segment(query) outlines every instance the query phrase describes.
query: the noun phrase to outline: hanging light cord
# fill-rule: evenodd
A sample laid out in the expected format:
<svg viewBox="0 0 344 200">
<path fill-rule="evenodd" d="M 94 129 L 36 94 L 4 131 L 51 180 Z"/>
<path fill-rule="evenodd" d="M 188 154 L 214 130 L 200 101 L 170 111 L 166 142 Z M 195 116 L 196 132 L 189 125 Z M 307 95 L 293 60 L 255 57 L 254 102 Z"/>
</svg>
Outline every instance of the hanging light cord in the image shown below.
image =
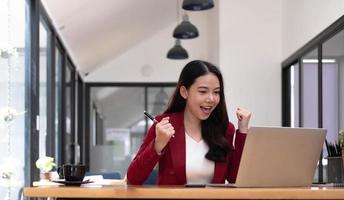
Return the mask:
<svg viewBox="0 0 344 200">
<path fill-rule="evenodd" d="M 180 21 L 180 17 L 179 6 L 179 0 L 177 0 L 176 10 L 177 16 L 177 25 L 178 25 Z"/>
</svg>

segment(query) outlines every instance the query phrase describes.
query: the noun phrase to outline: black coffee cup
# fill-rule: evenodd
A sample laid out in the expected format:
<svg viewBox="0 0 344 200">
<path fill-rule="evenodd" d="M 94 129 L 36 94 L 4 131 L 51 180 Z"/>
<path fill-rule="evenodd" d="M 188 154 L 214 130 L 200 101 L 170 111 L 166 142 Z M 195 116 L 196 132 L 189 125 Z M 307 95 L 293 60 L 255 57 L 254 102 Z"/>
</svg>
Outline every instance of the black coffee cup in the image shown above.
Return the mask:
<svg viewBox="0 0 344 200">
<path fill-rule="evenodd" d="M 84 165 L 79 165 L 65 164 L 61 167 L 59 167 L 57 171 L 60 177 L 60 178 L 64 178 L 67 181 L 81 181 L 84 179 L 86 171 L 86 166 Z"/>
</svg>

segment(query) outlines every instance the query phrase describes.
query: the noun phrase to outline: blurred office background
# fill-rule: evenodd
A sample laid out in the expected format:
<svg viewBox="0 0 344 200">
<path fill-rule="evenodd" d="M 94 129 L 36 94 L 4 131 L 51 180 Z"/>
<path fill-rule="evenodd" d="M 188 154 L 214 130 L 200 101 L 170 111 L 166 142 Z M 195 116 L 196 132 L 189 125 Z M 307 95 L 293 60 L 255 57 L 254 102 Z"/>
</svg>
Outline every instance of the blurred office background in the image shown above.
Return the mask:
<svg viewBox="0 0 344 200">
<path fill-rule="evenodd" d="M 124 178 L 128 164 L 138 149 L 151 122 L 143 116 L 143 109 L 155 115 L 163 112 L 173 91 L 181 69 L 188 62 L 195 59 L 207 60 L 220 67 L 224 77 L 226 99 L 231 121 L 235 121 L 234 110 L 240 106 L 253 112 L 252 125 L 307 127 L 323 127 L 328 129 L 328 140 L 335 143 L 338 138 L 338 131 L 344 128 L 343 105 L 343 71 L 344 45 L 343 28 L 344 1 L 337 0 L 214 0 L 215 8 L 203 11 L 186 11 L 181 8 L 182 0 L 101 0 L 97 1 L 83 0 L 64 1 L 58 0 L 2 0 L 0 7 L 1 36 L 0 41 L 0 85 L 2 96 L 0 100 L 0 151 L 4 153 L 0 160 L 0 198 L 17 199 L 22 187 L 39 179 L 39 171 L 34 164 L 39 157 L 48 156 L 54 157 L 58 165 L 65 163 L 82 163 L 87 165 L 90 172 L 101 173 L 117 171 Z M 189 55 L 188 59 L 174 60 L 166 58 L 167 51 L 176 43 L 171 33 L 181 21 L 184 14 L 188 14 L 190 22 L 196 26 L 200 37 L 181 41 Z M 326 181 L 326 174 L 323 168 L 318 168 L 322 171 L 315 174 L 315 181 Z M 325 148 L 322 157 L 326 157 L 327 153 Z"/>
</svg>

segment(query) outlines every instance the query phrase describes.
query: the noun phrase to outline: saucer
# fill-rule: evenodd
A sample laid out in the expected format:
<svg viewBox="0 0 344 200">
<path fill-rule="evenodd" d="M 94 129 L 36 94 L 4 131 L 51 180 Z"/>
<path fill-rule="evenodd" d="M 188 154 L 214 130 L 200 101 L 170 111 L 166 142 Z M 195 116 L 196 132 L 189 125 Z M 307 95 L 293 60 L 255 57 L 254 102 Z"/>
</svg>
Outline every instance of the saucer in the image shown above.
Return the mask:
<svg viewBox="0 0 344 200">
<path fill-rule="evenodd" d="M 90 181 L 88 178 L 88 180 L 82 181 L 74 181 L 58 180 L 52 180 L 52 182 L 59 183 L 63 184 L 67 186 L 80 186 L 82 184 L 92 183 L 94 181 Z"/>
</svg>

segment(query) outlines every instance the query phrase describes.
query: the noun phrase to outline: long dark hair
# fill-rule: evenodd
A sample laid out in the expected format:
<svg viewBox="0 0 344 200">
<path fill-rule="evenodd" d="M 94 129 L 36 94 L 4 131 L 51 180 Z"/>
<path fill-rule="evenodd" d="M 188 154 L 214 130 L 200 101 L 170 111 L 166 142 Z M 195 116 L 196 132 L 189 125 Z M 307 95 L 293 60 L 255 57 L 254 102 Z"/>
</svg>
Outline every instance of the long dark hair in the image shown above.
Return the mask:
<svg viewBox="0 0 344 200">
<path fill-rule="evenodd" d="M 211 63 L 199 60 L 195 60 L 188 63 L 183 69 L 180 75 L 176 88 L 172 97 L 169 103 L 168 107 L 164 113 L 169 113 L 180 112 L 184 111 L 186 104 L 186 100 L 180 94 L 180 90 L 181 86 L 185 86 L 188 90 L 197 78 L 206 74 L 211 73 L 217 76 L 220 84 L 220 101 L 216 107 L 210 115 L 208 119 L 201 121 L 202 137 L 209 146 L 209 150 L 205 156 L 208 160 L 223 162 L 231 149 L 231 145 L 228 144 L 226 137 L 228 122 L 229 121 L 225 101 L 223 79 L 220 70 L 215 66 Z"/>
</svg>

